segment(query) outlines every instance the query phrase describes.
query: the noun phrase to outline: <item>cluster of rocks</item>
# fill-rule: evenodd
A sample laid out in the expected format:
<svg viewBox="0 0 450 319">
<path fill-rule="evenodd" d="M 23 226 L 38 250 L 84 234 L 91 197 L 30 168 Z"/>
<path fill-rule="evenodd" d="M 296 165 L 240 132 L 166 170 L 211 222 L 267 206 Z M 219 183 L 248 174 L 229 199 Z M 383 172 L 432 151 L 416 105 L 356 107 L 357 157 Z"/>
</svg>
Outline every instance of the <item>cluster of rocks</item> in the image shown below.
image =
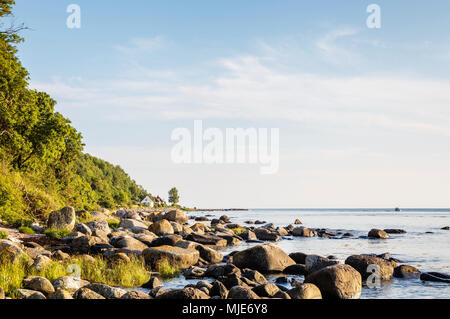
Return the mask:
<svg viewBox="0 0 450 319">
<path fill-rule="evenodd" d="M 156 276 L 143 286 L 149 293 L 140 290 L 128 291 L 121 288 L 88 282 L 74 277 L 62 277 L 51 283 L 44 277 L 26 277 L 21 288 L 17 292 L 20 297 L 28 299 L 119 299 L 170 299 L 203 299 L 212 298 L 247 299 L 270 298 L 293 299 L 343 298 L 357 298 L 361 295 L 362 282 L 372 274 L 369 266 L 377 265 L 382 280 L 388 280 L 393 276 L 400 278 L 419 278 L 426 280 L 446 282 L 450 280 L 445 274 L 431 273 L 421 274 L 419 270 L 407 265 L 402 265 L 389 254 L 377 255 L 356 255 L 348 257 L 343 265 L 332 256 L 307 255 L 299 252 L 288 255 L 271 242 L 296 237 L 344 238 L 354 236 L 350 233 L 332 232 L 326 229 L 312 229 L 301 226 L 302 222 L 297 219 L 294 224 L 283 227 L 276 227 L 263 221 L 246 221 L 247 226 L 232 223 L 229 217 L 214 218 L 207 224 L 200 221 L 209 221 L 207 216 L 189 216 L 182 210 L 154 211 L 121 209 L 113 213 L 106 210 L 100 212 L 88 213 L 83 211 L 77 212 L 70 206 L 50 214 L 46 227 L 60 229 L 68 229 L 73 232 L 58 242 L 53 242 L 45 248 L 33 240 L 20 243 L 5 240 L 0 240 L 0 252 L 8 252 L 12 260 L 24 252 L 33 259 L 33 266 L 38 269 L 53 259 L 63 260 L 73 255 L 83 256 L 100 255 L 111 261 L 129 262 L 131 256 L 141 256 L 152 269 L 156 269 L 161 261 L 167 261 L 183 270 L 183 275 L 188 279 L 199 279 L 196 284 L 188 285 L 182 289 L 165 289 Z M 371 229 L 366 238 L 379 239 L 389 238 L 389 234 L 401 234 L 406 232 L 400 229 Z M 259 245 L 240 251 L 233 252 L 225 256 L 221 253 L 225 247 L 241 245 L 243 241 Z M 290 290 L 283 283 L 289 282 L 287 275 L 305 276 L 304 282 L 292 281 Z M 90 214 L 92 221 L 84 223 L 77 223 L 77 215 Z M 265 276 L 277 274 L 276 283 L 270 283 Z M 112 218 L 118 222 L 118 227 L 113 230 L 108 223 Z M 195 224 L 188 226 L 189 219 L 194 220 Z"/>
</svg>

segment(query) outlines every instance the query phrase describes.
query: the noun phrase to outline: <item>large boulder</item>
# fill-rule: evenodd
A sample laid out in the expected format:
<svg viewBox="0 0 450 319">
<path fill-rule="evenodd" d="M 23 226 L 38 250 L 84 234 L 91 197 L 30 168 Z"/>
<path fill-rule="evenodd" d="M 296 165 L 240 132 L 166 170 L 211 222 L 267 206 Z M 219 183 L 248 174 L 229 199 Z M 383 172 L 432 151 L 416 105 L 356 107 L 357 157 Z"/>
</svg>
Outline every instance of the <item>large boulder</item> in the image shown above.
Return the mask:
<svg viewBox="0 0 450 319">
<path fill-rule="evenodd" d="M 305 259 L 305 261 L 306 269 L 308 273 L 312 273 L 323 268 L 334 265 L 338 264 L 339 262 L 335 260 L 331 260 L 327 258 L 321 256 L 315 255 L 307 255 Z"/>
<path fill-rule="evenodd" d="M 90 289 L 86 288 L 79 288 L 73 295 L 73 297 L 76 299 L 90 299 L 94 300 L 101 299 L 106 299 L 106 298 Z"/>
<path fill-rule="evenodd" d="M 400 265 L 394 269 L 394 277 L 399 278 L 416 278 L 420 276 L 420 270 L 412 266 L 406 265 Z"/>
<path fill-rule="evenodd" d="M 55 280 L 53 283 L 55 290 L 59 288 L 69 291 L 74 292 L 79 289 L 89 284 L 89 282 L 80 278 L 72 276 L 64 276 Z"/>
<path fill-rule="evenodd" d="M 18 258 L 23 255 L 26 255 L 22 248 L 17 244 L 9 240 L 0 240 L 0 257 L 5 258 L 9 257 L 12 263 L 13 262 Z"/>
<path fill-rule="evenodd" d="M 188 240 L 196 242 L 205 245 L 212 245 L 216 246 L 223 247 L 227 246 L 227 240 L 223 238 L 217 236 L 211 235 L 202 235 L 194 233 L 190 233 L 186 238 Z"/>
<path fill-rule="evenodd" d="M 229 291 L 228 295 L 228 299 L 260 299 L 258 295 L 248 287 L 237 286 L 233 286 Z"/>
<path fill-rule="evenodd" d="M 93 221 L 86 223 L 86 226 L 90 228 L 92 232 L 101 232 L 107 234 L 108 234 L 112 231 L 111 230 L 107 221 L 105 220 L 96 220 L 94 221 Z"/>
<path fill-rule="evenodd" d="M 319 289 L 316 285 L 310 283 L 306 283 L 299 286 L 293 288 L 287 292 L 289 295 L 291 299 L 322 299 L 322 295 Z"/>
<path fill-rule="evenodd" d="M 174 234 L 174 230 L 172 226 L 168 220 L 164 219 L 155 222 L 149 226 L 148 230 L 149 230 L 159 236 L 170 235 Z"/>
<path fill-rule="evenodd" d="M 306 262 L 306 258 L 308 255 L 304 253 L 298 252 L 293 252 L 295 253 L 290 253 L 289 256 L 290 257 L 298 264 L 305 264 Z"/>
<path fill-rule="evenodd" d="M 109 286 L 104 284 L 100 284 L 94 283 L 86 286 L 85 288 L 87 288 L 93 291 L 107 299 L 119 299 L 124 295 L 128 292 L 127 291 L 123 289 Z"/>
<path fill-rule="evenodd" d="M 47 228 L 64 229 L 73 230 L 74 227 L 76 222 L 76 218 L 75 209 L 72 207 L 66 207 L 60 210 L 51 212 L 48 219 L 47 224 Z"/>
<path fill-rule="evenodd" d="M 185 269 L 197 263 L 199 259 L 200 255 L 198 251 L 194 249 L 186 249 L 178 247 L 170 246 L 164 245 L 166 246 L 154 247 L 148 248 L 143 251 L 143 255 L 147 264 L 154 268 L 159 266 L 158 265 L 160 261 L 167 260 L 172 263 L 181 268 Z"/>
<path fill-rule="evenodd" d="M 304 283 L 312 283 L 318 287 L 324 299 L 355 299 L 360 297 L 362 286 L 362 279 L 359 272 L 349 265 L 339 264 L 338 265 L 330 266 L 321 269 L 311 274 L 306 277 Z"/>
<path fill-rule="evenodd" d="M 375 265 L 379 267 L 381 279 L 386 280 L 390 280 L 394 272 L 394 268 L 397 266 L 395 262 L 391 261 L 381 258 L 369 255 L 354 255 L 349 257 L 345 260 L 345 264 L 347 264 L 351 266 L 358 271 L 361 275 L 363 279 L 367 279 L 370 275 L 374 274 L 375 268 L 369 266 Z"/>
<path fill-rule="evenodd" d="M 369 239 L 370 238 L 377 239 L 385 239 L 389 238 L 389 236 L 386 231 L 378 229 L 371 229 L 368 234 Z"/>
<path fill-rule="evenodd" d="M 272 283 L 266 283 L 257 286 L 252 289 L 259 297 L 272 297 L 280 290 L 278 286 Z"/>
<path fill-rule="evenodd" d="M 297 227 L 292 230 L 292 234 L 293 236 L 302 237 L 314 237 L 318 235 L 318 233 L 314 230 L 301 226 L 299 227 Z"/>
<path fill-rule="evenodd" d="M 233 264 L 240 268 L 248 268 L 257 270 L 263 273 L 282 272 L 287 267 L 296 263 L 282 250 L 277 246 L 273 244 L 268 244 L 266 245 L 260 245 L 238 252 L 233 255 Z"/>
<path fill-rule="evenodd" d="M 147 229 L 149 227 L 143 222 L 138 220 L 132 219 L 122 219 L 119 224 L 119 228 L 120 227 L 131 230 L 133 232 L 137 232 L 141 230 Z"/>
<path fill-rule="evenodd" d="M 112 240 L 114 247 L 119 248 L 121 248 L 133 251 L 142 251 L 147 248 L 148 248 L 148 246 L 139 240 L 129 236 L 121 236 Z"/>
<path fill-rule="evenodd" d="M 176 222 L 182 224 L 184 224 L 188 222 L 188 216 L 183 211 L 179 210 L 173 210 L 168 212 L 164 215 L 164 219 L 166 219 L 169 221 Z"/>
<path fill-rule="evenodd" d="M 20 299 L 36 299 L 41 300 L 46 299 L 45 295 L 42 293 L 41 292 L 27 289 L 17 289 L 16 292 Z"/>
<path fill-rule="evenodd" d="M 38 291 L 42 293 L 47 296 L 51 295 L 56 291 L 50 281 L 46 278 L 45 277 L 31 276 L 32 277 L 28 277 L 23 280 L 23 288 L 31 290 Z"/>
<path fill-rule="evenodd" d="M 281 239 L 277 232 L 264 228 L 258 228 L 254 230 L 254 232 L 258 240 L 269 241 L 280 241 Z"/>
<path fill-rule="evenodd" d="M 157 296 L 156 299 L 175 299 L 180 300 L 201 299 L 209 299 L 210 297 L 201 290 L 196 288 L 190 287 L 182 289 L 170 290 Z"/>
</svg>

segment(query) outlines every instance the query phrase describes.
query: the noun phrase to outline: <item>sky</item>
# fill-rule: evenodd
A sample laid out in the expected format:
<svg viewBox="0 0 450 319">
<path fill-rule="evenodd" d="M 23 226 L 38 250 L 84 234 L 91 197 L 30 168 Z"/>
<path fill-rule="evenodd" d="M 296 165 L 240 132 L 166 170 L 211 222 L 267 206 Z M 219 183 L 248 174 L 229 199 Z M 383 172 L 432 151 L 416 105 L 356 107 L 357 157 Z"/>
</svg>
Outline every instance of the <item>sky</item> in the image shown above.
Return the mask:
<svg viewBox="0 0 450 319">
<path fill-rule="evenodd" d="M 261 208 L 450 207 L 450 1 L 393 1 L 314 1 L 224 0 L 160 1 L 16 0 L 15 22 L 23 22 L 31 29 L 22 33 L 26 40 L 20 47 L 19 56 L 30 73 L 30 87 L 51 93 L 58 103 L 57 110 L 72 120 L 73 125 L 83 134 L 86 152 L 121 166 L 133 178 L 153 194 L 167 198 L 168 189 L 177 186 L 182 205 L 209 208 Z M 175 143 L 170 137 L 175 128 L 187 128 L 193 132 L 194 120 L 202 120 L 204 128 L 256 128 L 279 129 L 279 169 L 275 174 L 261 175 L 259 166 L 251 163 L 237 164 L 177 164 L 170 158 Z M 81 29 L 69 29 L 66 24 L 69 4 L 77 4 L 81 9 Z M 381 8 L 381 28 L 367 28 L 367 6 L 374 3 Z"/>
</svg>

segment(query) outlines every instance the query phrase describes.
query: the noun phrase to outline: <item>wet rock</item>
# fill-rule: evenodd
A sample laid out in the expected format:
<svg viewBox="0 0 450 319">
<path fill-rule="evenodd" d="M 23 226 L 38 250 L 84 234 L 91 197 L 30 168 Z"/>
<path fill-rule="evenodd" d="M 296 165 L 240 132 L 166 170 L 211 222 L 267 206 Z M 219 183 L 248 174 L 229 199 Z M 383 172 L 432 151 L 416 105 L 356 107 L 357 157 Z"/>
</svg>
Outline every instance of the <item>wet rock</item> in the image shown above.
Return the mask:
<svg viewBox="0 0 450 319">
<path fill-rule="evenodd" d="M 450 226 L 446 226 L 442 228 L 440 229 L 442 230 L 450 230 Z"/>
<path fill-rule="evenodd" d="M 423 281 L 441 282 L 444 283 L 450 283 L 450 275 L 436 272 L 426 272 L 428 273 L 423 273 L 420 275 L 420 279 Z"/>
<path fill-rule="evenodd" d="M 181 268 L 185 269 L 197 263 L 199 259 L 200 255 L 198 251 L 193 249 L 186 249 L 178 247 L 170 246 L 165 245 L 165 246 L 156 247 L 148 248 L 143 251 L 143 255 L 147 264 L 153 268 L 157 267 L 158 263 L 163 260 L 167 260 Z"/>
<path fill-rule="evenodd" d="M 293 252 L 295 253 L 290 253 L 289 256 L 291 258 L 298 264 L 305 264 L 306 262 L 306 260 L 307 254 L 306 254 L 299 252 Z"/>
<path fill-rule="evenodd" d="M 228 299 L 260 299 L 258 295 L 249 288 L 240 286 L 236 286 L 231 288 L 228 294 Z"/>
<path fill-rule="evenodd" d="M 192 266 L 185 270 L 184 270 L 183 274 L 186 279 L 196 279 L 205 277 L 205 274 L 206 270 L 207 269 L 196 266 Z"/>
<path fill-rule="evenodd" d="M 349 257 L 345 260 L 345 264 L 350 265 L 360 273 L 363 279 L 367 279 L 375 271 L 368 266 L 375 265 L 379 267 L 381 279 L 386 280 L 390 280 L 394 272 L 394 268 L 397 266 L 395 262 L 393 262 L 377 257 L 365 255 L 354 255 Z"/>
<path fill-rule="evenodd" d="M 316 255 L 308 255 L 305 260 L 306 269 L 308 273 L 312 273 L 323 268 L 334 265 L 338 264 L 339 262 L 335 260 L 331 260 L 327 258 Z"/>
<path fill-rule="evenodd" d="M 174 234 L 174 230 L 170 222 L 165 219 L 164 219 L 155 222 L 149 226 L 148 230 L 159 236 L 170 235 Z"/>
<path fill-rule="evenodd" d="M 319 270 L 311 274 L 306 277 L 304 283 L 312 283 L 318 287 L 324 299 L 350 299 L 359 298 L 361 294 L 362 284 L 362 279 L 359 272 L 349 265 L 339 264 L 338 265 L 330 266 Z"/>
<path fill-rule="evenodd" d="M 73 207 L 66 207 L 60 210 L 51 212 L 48 219 L 47 224 L 47 228 L 64 229 L 73 230 L 74 227 L 76 222 L 76 216 L 75 211 Z"/>
<path fill-rule="evenodd" d="M 261 273 L 279 272 L 283 271 L 288 266 L 295 264 L 294 260 L 293 260 L 282 250 L 278 246 L 271 244 L 265 245 L 260 245 L 253 247 L 247 249 L 239 252 L 233 255 L 233 264 L 240 268 L 248 268 L 260 271 Z"/>
<path fill-rule="evenodd" d="M 38 291 L 42 293 L 47 296 L 53 294 L 55 291 L 54 287 L 48 279 L 43 277 L 33 276 L 32 276 L 25 278 L 23 281 L 23 288 L 31 290 Z"/>
<path fill-rule="evenodd" d="M 195 217 L 194 220 L 197 221 L 208 221 L 210 220 L 206 217 L 202 216 L 198 217 Z"/>
<path fill-rule="evenodd" d="M 241 275 L 241 271 L 239 268 L 232 264 L 228 264 L 222 265 L 224 264 L 220 265 L 212 265 L 208 266 L 206 271 L 205 276 L 214 278 L 218 278 L 224 276 L 229 276 L 233 274 L 236 274 Z"/>
<path fill-rule="evenodd" d="M 147 289 L 152 290 L 158 287 L 162 287 L 163 285 L 160 280 L 156 277 L 151 277 L 151 279 L 146 283 L 142 285 L 142 289 L 143 288 Z"/>
<path fill-rule="evenodd" d="M 304 284 L 303 284 L 293 288 L 287 292 L 289 295 L 291 299 L 322 299 L 322 295 L 319 289 L 316 285 L 310 283 L 306 283 Z"/>
<path fill-rule="evenodd" d="M 258 284 L 265 284 L 267 283 L 267 279 L 259 272 L 257 270 L 247 269 L 243 269 L 241 272 L 242 276 Z"/>
<path fill-rule="evenodd" d="M 265 241 L 280 241 L 281 239 L 279 235 L 275 232 L 265 228 L 258 228 L 254 230 L 255 236 L 256 234 L 257 239 Z"/>
<path fill-rule="evenodd" d="M 306 265 L 300 264 L 295 264 L 285 268 L 283 271 L 284 274 L 293 275 L 303 276 L 307 274 L 308 272 L 306 268 Z"/>
<path fill-rule="evenodd" d="M 405 230 L 401 229 L 384 229 L 384 231 L 388 234 L 403 234 L 408 233 Z"/>
<path fill-rule="evenodd" d="M 385 239 L 389 238 L 389 235 L 383 230 L 377 229 L 373 229 L 369 231 L 368 236 L 369 238 L 378 239 Z"/>
<path fill-rule="evenodd" d="M 291 298 L 288 293 L 281 290 L 279 290 L 273 297 L 273 298 L 278 299 L 291 299 Z"/>
<path fill-rule="evenodd" d="M 247 230 L 246 231 L 240 234 L 240 238 L 241 237 L 245 240 L 255 240 L 257 239 L 256 235 L 253 231 Z"/>
<path fill-rule="evenodd" d="M 222 215 L 219 219 L 219 220 L 224 222 L 225 223 L 231 223 L 230 218 L 228 216 L 224 215 Z"/>
<path fill-rule="evenodd" d="M 213 249 L 203 245 L 199 244 L 198 244 L 195 249 L 199 251 L 200 255 L 200 257 L 206 261 L 211 264 L 221 263 L 224 257 L 221 253 Z"/>
<path fill-rule="evenodd" d="M 301 219 L 296 219 L 294 223 L 296 225 L 302 224 L 303 223 L 299 220 Z"/>
<path fill-rule="evenodd" d="M 397 278 L 415 278 L 419 277 L 421 272 L 416 268 L 412 266 L 406 265 L 400 265 L 394 269 L 394 273 L 393 276 Z"/>
</svg>

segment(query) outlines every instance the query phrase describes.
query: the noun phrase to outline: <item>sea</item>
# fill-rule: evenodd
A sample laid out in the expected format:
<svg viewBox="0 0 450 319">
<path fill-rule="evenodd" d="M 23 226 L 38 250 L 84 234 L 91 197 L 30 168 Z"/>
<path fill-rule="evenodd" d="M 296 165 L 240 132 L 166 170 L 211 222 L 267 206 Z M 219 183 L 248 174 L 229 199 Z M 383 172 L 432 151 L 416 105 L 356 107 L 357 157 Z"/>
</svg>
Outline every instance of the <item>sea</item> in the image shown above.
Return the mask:
<svg viewBox="0 0 450 319">
<path fill-rule="evenodd" d="M 246 226 L 245 222 L 249 220 L 258 220 L 273 223 L 275 227 L 282 227 L 294 223 L 296 219 L 300 219 L 303 226 L 310 228 L 324 228 L 333 232 L 352 233 L 354 237 L 346 238 L 340 236 L 336 239 L 314 237 L 310 238 L 296 237 L 289 237 L 275 244 L 287 253 L 296 252 L 326 256 L 332 255 L 337 257 L 343 264 L 348 256 L 356 254 L 380 254 L 389 252 L 393 257 L 424 272 L 438 272 L 450 274 L 450 231 L 441 229 L 450 225 L 450 209 L 403 209 L 399 212 L 394 209 L 340 209 L 256 209 L 229 211 L 196 211 L 189 214 L 195 216 L 210 216 L 210 219 L 226 215 L 230 218 L 232 223 L 237 223 Z M 389 281 L 382 281 L 380 287 L 374 288 L 363 287 L 361 298 L 366 299 L 446 299 L 450 298 L 450 284 L 445 283 L 425 282 L 418 279 L 400 279 L 394 278 Z M 397 235 L 390 235 L 390 239 L 368 239 L 367 234 L 372 228 L 385 229 L 403 229 L 408 233 Z M 165 288 L 178 288 L 183 287 L 189 283 L 195 283 L 195 280 L 187 280 L 180 276 L 165 283 Z M 254 245 L 243 242 L 242 246 L 236 247 L 228 247 L 223 253 L 246 249 Z M 304 277 L 288 276 L 296 280 L 302 281 Z M 269 281 L 274 281 L 277 277 L 268 277 Z"/>
</svg>

